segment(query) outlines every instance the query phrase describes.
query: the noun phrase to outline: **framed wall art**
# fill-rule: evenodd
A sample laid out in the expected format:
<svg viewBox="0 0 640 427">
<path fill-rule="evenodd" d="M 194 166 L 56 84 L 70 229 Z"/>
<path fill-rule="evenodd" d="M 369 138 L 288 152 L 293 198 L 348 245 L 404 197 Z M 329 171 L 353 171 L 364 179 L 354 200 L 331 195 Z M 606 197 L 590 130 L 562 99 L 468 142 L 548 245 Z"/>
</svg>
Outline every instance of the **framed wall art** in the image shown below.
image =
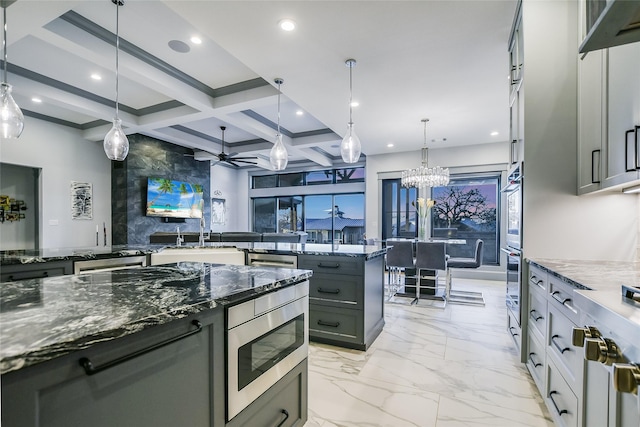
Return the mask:
<svg viewBox="0 0 640 427">
<path fill-rule="evenodd" d="M 70 186 L 71 200 L 71 215 L 72 219 L 85 220 L 90 220 L 93 218 L 92 205 L 92 183 L 78 182 L 72 181 Z"/>
<path fill-rule="evenodd" d="M 226 222 L 226 212 L 225 199 L 215 198 L 211 198 L 211 225 L 224 225 Z"/>
</svg>

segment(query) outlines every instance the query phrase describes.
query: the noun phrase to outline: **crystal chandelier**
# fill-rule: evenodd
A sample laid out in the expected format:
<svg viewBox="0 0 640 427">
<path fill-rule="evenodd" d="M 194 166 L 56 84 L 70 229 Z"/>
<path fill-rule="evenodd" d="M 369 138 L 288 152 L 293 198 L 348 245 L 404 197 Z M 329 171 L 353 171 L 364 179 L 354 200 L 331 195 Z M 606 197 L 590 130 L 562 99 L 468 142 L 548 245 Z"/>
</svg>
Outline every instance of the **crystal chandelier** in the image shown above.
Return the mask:
<svg viewBox="0 0 640 427">
<path fill-rule="evenodd" d="M 415 187 L 419 188 L 426 187 L 435 187 L 448 185 L 449 181 L 449 169 L 438 166 L 430 168 L 428 166 L 426 127 L 429 119 L 424 119 L 420 120 L 424 123 L 424 145 L 422 149 L 422 163 L 420 167 L 403 171 L 401 181 L 403 187 Z"/>
</svg>

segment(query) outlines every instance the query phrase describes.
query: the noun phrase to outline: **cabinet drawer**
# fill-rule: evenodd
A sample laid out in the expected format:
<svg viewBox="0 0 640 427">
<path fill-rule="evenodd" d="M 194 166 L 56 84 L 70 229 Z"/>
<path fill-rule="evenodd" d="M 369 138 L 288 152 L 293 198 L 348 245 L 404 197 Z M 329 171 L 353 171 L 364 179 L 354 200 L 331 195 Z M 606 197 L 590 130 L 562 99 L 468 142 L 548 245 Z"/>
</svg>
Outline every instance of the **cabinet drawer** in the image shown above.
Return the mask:
<svg viewBox="0 0 640 427">
<path fill-rule="evenodd" d="M 304 425 L 307 419 L 307 360 L 301 363 L 262 395 L 257 400 L 226 424 L 227 427 L 239 427 L 243 426 L 260 427 L 269 427 L 278 426 L 287 427 Z"/>
<path fill-rule="evenodd" d="M 529 332 L 527 336 L 528 338 L 528 345 L 527 366 L 539 390 L 541 395 L 545 395 L 545 388 L 546 356 L 545 347 L 534 335 Z"/>
<path fill-rule="evenodd" d="M 577 309 L 574 304 L 574 287 L 553 276 L 549 276 L 549 306 L 555 307 L 573 322 L 577 324 L 579 319 L 579 314 Z"/>
<path fill-rule="evenodd" d="M 298 260 L 298 268 L 303 269 L 310 269 L 314 271 L 314 274 L 318 273 L 337 274 L 342 275 L 346 274 L 351 275 L 363 275 L 364 269 L 364 260 L 358 257 L 338 256 L 303 255 L 299 255 Z"/>
<path fill-rule="evenodd" d="M 72 262 L 70 261 L 48 261 L 50 262 L 9 265 L 3 265 L 1 269 L 0 281 L 4 282 L 9 281 L 14 281 L 38 278 L 52 277 L 71 274 L 73 273 Z"/>
<path fill-rule="evenodd" d="M 557 425 L 563 427 L 577 427 L 578 423 L 578 400 L 567 383 L 565 381 L 552 361 L 548 361 L 547 369 L 548 375 L 548 391 L 545 395 L 545 399 L 548 408 Z"/>
<path fill-rule="evenodd" d="M 310 285 L 309 294 L 310 300 L 318 302 L 323 301 L 354 305 L 361 303 L 362 289 L 361 291 L 362 278 L 358 276 L 350 276 L 346 275 L 341 277 L 336 277 L 330 274 L 319 273 L 313 275 L 310 281 Z"/>
<path fill-rule="evenodd" d="M 309 323 L 309 331 L 310 337 L 315 336 L 344 341 L 349 341 L 358 342 L 363 340 L 362 312 L 358 310 L 325 306 L 319 306 L 316 304 L 310 304 Z"/>
<path fill-rule="evenodd" d="M 534 286 L 541 290 L 546 292 L 548 285 L 548 280 L 547 273 L 543 270 L 535 266 L 530 264 L 529 267 L 528 283 L 530 287 Z"/>
<path fill-rule="evenodd" d="M 530 288 L 529 293 L 529 309 L 528 313 L 529 321 L 528 325 L 531 330 L 538 334 L 538 338 L 544 342 L 546 340 L 547 320 L 547 303 L 546 294 L 543 293 L 535 288 Z"/>
<path fill-rule="evenodd" d="M 582 352 L 578 352 L 579 348 L 572 346 L 572 331 L 575 324 L 551 305 L 549 308 L 549 333 L 547 343 L 547 351 L 556 359 L 558 368 L 560 369 L 565 379 L 574 390 L 576 390 L 582 387 L 582 372 L 584 368 L 584 360 Z"/>
<path fill-rule="evenodd" d="M 518 324 L 516 319 L 512 314 L 510 310 L 507 310 L 508 315 L 507 320 L 507 329 L 513 340 L 519 353 L 522 354 L 521 350 L 522 346 L 522 333 L 521 328 Z"/>
</svg>

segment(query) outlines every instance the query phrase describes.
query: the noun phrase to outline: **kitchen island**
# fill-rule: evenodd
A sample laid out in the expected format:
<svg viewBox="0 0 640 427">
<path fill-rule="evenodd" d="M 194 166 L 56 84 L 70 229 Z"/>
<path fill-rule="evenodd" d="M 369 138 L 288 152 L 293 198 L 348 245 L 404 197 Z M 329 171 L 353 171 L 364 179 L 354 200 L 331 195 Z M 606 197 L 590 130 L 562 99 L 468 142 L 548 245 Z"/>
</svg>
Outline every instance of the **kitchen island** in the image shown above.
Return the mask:
<svg viewBox="0 0 640 427">
<path fill-rule="evenodd" d="M 2 426 L 59 426 L 80 425 L 103 426 L 220 426 L 225 425 L 225 308 L 286 288 L 309 279 L 311 271 L 190 263 L 180 263 L 166 266 L 118 270 L 3 283 L 0 299 L 0 372 L 2 376 Z M 306 384 L 306 372 L 298 371 L 304 378 L 299 384 Z M 296 412 L 306 419 L 306 408 Z M 298 402 L 306 402 L 306 397 L 299 397 Z"/>
</svg>

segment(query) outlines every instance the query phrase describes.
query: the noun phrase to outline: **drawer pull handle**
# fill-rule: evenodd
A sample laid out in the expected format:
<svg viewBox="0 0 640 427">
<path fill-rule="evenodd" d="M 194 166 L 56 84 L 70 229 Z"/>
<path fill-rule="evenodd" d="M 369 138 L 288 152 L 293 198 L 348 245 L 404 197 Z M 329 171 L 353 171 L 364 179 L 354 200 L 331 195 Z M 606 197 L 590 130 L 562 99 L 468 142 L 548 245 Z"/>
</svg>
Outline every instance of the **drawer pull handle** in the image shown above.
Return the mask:
<svg viewBox="0 0 640 427">
<path fill-rule="evenodd" d="M 560 394 L 556 391 L 550 391 L 549 396 L 550 400 L 552 401 L 553 405 L 559 416 L 564 415 L 562 414 L 566 414 L 570 413 L 566 409 L 560 410 L 552 396 L 555 394 Z"/>
<path fill-rule="evenodd" d="M 329 322 L 321 320 L 318 320 L 317 323 L 318 325 L 325 326 L 334 327 L 336 328 L 340 326 L 340 322 Z"/>
<path fill-rule="evenodd" d="M 561 347 L 555 340 L 556 338 L 560 338 L 560 336 L 558 335 L 554 335 L 551 337 L 551 341 L 554 345 L 561 353 L 562 355 L 565 351 L 569 351 L 572 350 L 568 347 Z"/>
<path fill-rule="evenodd" d="M 338 294 L 340 293 L 340 289 L 330 289 L 318 288 L 317 291 L 318 293 L 333 294 Z"/>
<path fill-rule="evenodd" d="M 536 353 L 532 352 L 530 353 L 529 354 L 529 359 L 531 363 L 532 363 L 535 368 L 542 366 L 542 363 L 536 362 L 534 361 L 533 357 L 535 354 Z"/>
<path fill-rule="evenodd" d="M 538 321 L 543 319 L 544 317 L 540 315 L 535 316 L 537 315 L 533 314 L 538 312 L 534 309 L 530 311 L 530 316 L 533 320 L 537 322 Z"/>
<path fill-rule="evenodd" d="M 530 278 L 530 283 L 534 284 L 543 289 L 545 288 L 540 284 L 544 282 L 543 281 L 542 279 L 538 279 L 535 275 Z"/>
<path fill-rule="evenodd" d="M 321 268 L 332 268 L 336 269 L 340 267 L 340 265 L 339 263 L 331 264 L 326 264 L 321 262 L 320 264 L 319 262 L 317 266 Z"/>
<path fill-rule="evenodd" d="M 289 414 L 287 410 L 286 409 L 282 409 L 281 412 L 285 417 L 276 427 L 282 427 L 288 419 L 289 418 Z"/>
<path fill-rule="evenodd" d="M 516 328 L 512 326 L 510 327 L 509 328 L 510 332 L 514 337 L 520 335 L 517 333 L 512 332 L 512 330 L 516 330 L 517 332 L 517 328 Z"/>
<path fill-rule="evenodd" d="M 576 312 L 576 310 L 569 304 L 572 300 L 573 299 L 569 298 L 561 299 L 563 298 L 556 296 L 560 294 L 560 291 L 556 291 L 551 294 L 551 295 L 555 300 L 564 306 L 568 308 L 574 312 Z"/>
<path fill-rule="evenodd" d="M 83 367 L 87 375 L 93 375 L 100 372 L 140 356 L 180 340 L 200 332 L 202 329 L 202 325 L 198 320 L 194 320 L 190 323 L 197 328 L 187 332 L 140 350 L 130 354 L 106 363 L 100 366 L 94 366 L 89 358 L 84 357 L 79 360 L 79 364 Z"/>
</svg>

